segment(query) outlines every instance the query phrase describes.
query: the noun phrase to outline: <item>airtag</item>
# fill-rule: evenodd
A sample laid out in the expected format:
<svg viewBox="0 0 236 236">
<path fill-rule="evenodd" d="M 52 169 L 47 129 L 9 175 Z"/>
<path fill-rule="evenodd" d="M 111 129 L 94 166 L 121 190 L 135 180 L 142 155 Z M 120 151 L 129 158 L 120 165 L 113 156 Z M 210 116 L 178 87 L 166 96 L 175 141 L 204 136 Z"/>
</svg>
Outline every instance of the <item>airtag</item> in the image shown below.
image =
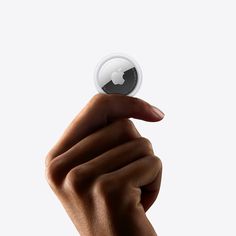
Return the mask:
<svg viewBox="0 0 236 236">
<path fill-rule="evenodd" d="M 95 84 L 97 88 L 98 92 L 102 93 L 113 94 L 120 94 L 132 96 L 136 94 L 140 87 L 142 79 L 142 74 L 141 70 L 139 66 L 135 60 L 126 55 L 120 54 L 111 54 L 100 61 L 97 66 L 94 77 L 95 81 Z"/>
</svg>

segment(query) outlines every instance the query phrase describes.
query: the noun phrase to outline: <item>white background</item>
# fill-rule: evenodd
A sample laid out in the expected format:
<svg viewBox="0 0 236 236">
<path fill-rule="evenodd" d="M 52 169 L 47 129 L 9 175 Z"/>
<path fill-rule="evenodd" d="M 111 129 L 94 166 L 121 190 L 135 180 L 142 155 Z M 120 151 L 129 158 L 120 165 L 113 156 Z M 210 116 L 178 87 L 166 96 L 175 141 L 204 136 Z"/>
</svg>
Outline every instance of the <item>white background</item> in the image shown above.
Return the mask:
<svg viewBox="0 0 236 236">
<path fill-rule="evenodd" d="M 152 141 L 157 154 L 162 159 L 164 167 L 162 187 L 159 198 L 147 214 L 160 236 L 236 235 L 235 220 L 236 216 L 235 165 L 236 152 L 235 148 L 236 130 L 235 92 L 236 66 L 236 6 L 234 0 L 205 0 L 191 1 L 187 0 L 147 1 L 115 0 L 85 1 L 54 1 L 50 0 L 32 1 L 0 0 L 0 159 L 0 235 L 62 235 L 78 235 L 71 222 L 44 179 L 44 157 L 72 119 L 96 92 L 93 82 L 93 71 L 100 58 L 110 53 L 117 52 L 127 53 L 138 61 L 143 71 L 143 84 L 137 96 L 161 108 L 167 116 L 161 123 L 152 124 L 139 121 L 134 121 L 141 133 Z"/>
</svg>

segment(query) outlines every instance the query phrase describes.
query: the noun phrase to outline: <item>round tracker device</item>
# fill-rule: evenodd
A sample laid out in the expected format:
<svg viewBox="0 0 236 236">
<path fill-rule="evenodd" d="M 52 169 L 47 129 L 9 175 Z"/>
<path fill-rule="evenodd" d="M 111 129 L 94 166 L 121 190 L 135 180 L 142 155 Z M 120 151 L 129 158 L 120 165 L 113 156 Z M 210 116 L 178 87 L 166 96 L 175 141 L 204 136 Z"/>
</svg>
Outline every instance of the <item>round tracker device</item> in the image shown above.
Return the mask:
<svg viewBox="0 0 236 236">
<path fill-rule="evenodd" d="M 132 96 L 139 90 L 142 80 L 142 73 L 140 68 L 137 62 L 132 58 L 126 55 L 122 54 L 111 54 L 100 61 L 97 66 L 94 77 L 95 81 L 95 84 L 97 88 L 98 92 L 102 93 L 113 94 L 121 94 L 125 95 Z"/>
</svg>

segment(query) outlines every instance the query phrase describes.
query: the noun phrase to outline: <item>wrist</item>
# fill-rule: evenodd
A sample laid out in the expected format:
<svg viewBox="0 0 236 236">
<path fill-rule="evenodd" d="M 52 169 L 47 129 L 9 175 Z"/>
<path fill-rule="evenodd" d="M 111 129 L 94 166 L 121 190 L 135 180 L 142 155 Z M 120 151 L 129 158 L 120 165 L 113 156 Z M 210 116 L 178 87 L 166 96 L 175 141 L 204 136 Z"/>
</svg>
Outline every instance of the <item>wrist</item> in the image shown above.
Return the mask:
<svg viewBox="0 0 236 236">
<path fill-rule="evenodd" d="M 109 228 L 110 233 L 106 235 L 113 236 L 121 236 L 119 235 L 126 236 L 157 236 L 157 235 L 154 229 L 146 216 L 146 215 L 142 207 L 143 206 L 137 207 L 131 207 L 125 209 L 125 210 L 118 207 L 114 210 L 112 212 L 106 213 L 109 217 L 105 219 L 110 221 L 109 222 L 105 222 L 105 225 L 110 225 L 110 230 Z M 103 231 L 103 236 L 105 235 Z M 110 211 L 111 207 L 109 210 Z"/>
</svg>

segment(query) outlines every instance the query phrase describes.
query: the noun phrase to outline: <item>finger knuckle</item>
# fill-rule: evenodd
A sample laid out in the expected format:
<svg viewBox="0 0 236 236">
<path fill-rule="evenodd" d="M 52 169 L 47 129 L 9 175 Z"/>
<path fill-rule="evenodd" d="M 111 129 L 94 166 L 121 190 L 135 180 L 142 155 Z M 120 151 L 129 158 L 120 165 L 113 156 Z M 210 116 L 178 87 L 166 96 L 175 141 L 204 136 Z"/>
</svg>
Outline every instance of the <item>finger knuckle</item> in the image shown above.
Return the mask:
<svg viewBox="0 0 236 236">
<path fill-rule="evenodd" d="M 130 119 L 121 119 L 121 121 L 120 121 L 123 128 L 128 129 L 133 128 L 134 124 L 133 123 Z"/>
<path fill-rule="evenodd" d="M 119 201 L 122 206 L 128 209 L 131 209 L 131 207 L 134 203 L 135 197 L 137 197 L 137 193 L 133 194 L 128 184 L 123 182 L 123 183 L 115 178 L 115 176 L 109 176 L 109 174 L 104 174 L 97 179 L 94 185 L 93 192 L 93 198 L 95 199 L 99 199 L 99 200 L 101 204 L 101 199 L 103 203 L 109 209 L 115 208 L 118 201 Z"/>
<path fill-rule="evenodd" d="M 90 173 L 89 169 L 88 169 L 82 165 L 80 165 L 70 170 L 66 176 L 64 183 L 65 188 L 71 190 L 78 192 L 76 193 L 81 193 L 85 192 L 88 187 L 90 180 L 91 173 Z"/>
<path fill-rule="evenodd" d="M 94 185 L 93 191 L 95 195 L 102 196 L 104 198 L 108 198 L 112 197 L 117 193 L 119 189 L 119 185 L 118 184 L 115 180 L 115 179 L 111 177 L 110 178 L 108 174 L 105 174 L 97 178 Z"/>
<path fill-rule="evenodd" d="M 52 152 L 50 151 L 45 158 L 45 165 L 46 167 L 49 166 L 51 161 L 52 161 L 53 157 L 54 156 L 50 153 Z"/>
<path fill-rule="evenodd" d="M 138 144 L 140 148 L 144 151 L 144 154 L 153 154 L 153 147 L 151 141 L 149 139 L 142 137 L 138 139 Z"/>
<path fill-rule="evenodd" d="M 159 157 L 158 157 L 154 155 L 150 156 L 149 155 L 150 161 L 150 165 L 152 165 L 152 167 L 159 171 L 160 170 L 162 169 L 162 162 Z"/>
<path fill-rule="evenodd" d="M 132 138 L 136 137 L 137 133 L 137 131 L 132 121 L 128 119 L 123 119 L 119 120 L 117 124 L 118 128 L 119 131 L 120 129 L 120 135 L 122 135 L 124 137 L 128 137 Z"/>
<path fill-rule="evenodd" d="M 60 167 L 56 159 L 52 160 L 46 167 L 45 172 L 46 178 L 50 186 L 58 186 L 60 182 Z"/>
</svg>

